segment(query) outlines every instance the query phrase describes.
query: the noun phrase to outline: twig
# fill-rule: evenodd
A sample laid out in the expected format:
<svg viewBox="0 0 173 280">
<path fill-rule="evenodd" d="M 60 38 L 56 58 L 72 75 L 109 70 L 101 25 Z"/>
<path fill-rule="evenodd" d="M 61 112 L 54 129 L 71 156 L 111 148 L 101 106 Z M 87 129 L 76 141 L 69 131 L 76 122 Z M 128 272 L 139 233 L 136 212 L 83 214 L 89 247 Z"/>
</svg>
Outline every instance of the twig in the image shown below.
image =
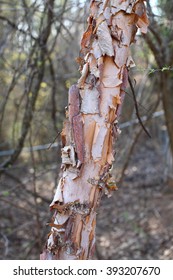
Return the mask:
<svg viewBox="0 0 173 280">
<path fill-rule="evenodd" d="M 151 138 L 152 138 L 150 134 L 144 125 L 142 121 L 139 113 L 138 104 L 136 98 L 135 92 L 130 76 L 128 76 L 128 81 L 133 95 L 135 108 L 136 112 L 136 115 L 138 119 L 141 126 L 147 135 Z"/>
<path fill-rule="evenodd" d="M 8 254 L 9 248 L 9 241 L 7 237 L 6 238 L 6 234 L 5 236 L 2 232 L 0 233 L 4 240 L 4 248 L 5 246 L 4 254 L 5 258 Z"/>
<path fill-rule="evenodd" d="M 53 140 L 52 143 L 51 142 L 47 149 L 49 150 L 52 146 L 58 137 L 59 137 L 60 133 L 59 131 L 56 136 Z"/>
<path fill-rule="evenodd" d="M 124 175 L 129 163 L 129 160 L 133 152 L 138 139 L 139 139 L 140 136 L 142 132 L 143 127 L 140 127 L 133 139 L 128 152 L 126 154 L 126 160 L 122 168 L 121 174 L 119 179 L 117 183 L 120 185 L 122 184 L 124 177 Z M 159 105 L 160 101 L 160 97 L 159 97 L 153 109 L 152 108 L 152 112 L 147 116 L 146 123 L 148 123 L 151 119 L 153 114 L 156 110 Z"/>
</svg>

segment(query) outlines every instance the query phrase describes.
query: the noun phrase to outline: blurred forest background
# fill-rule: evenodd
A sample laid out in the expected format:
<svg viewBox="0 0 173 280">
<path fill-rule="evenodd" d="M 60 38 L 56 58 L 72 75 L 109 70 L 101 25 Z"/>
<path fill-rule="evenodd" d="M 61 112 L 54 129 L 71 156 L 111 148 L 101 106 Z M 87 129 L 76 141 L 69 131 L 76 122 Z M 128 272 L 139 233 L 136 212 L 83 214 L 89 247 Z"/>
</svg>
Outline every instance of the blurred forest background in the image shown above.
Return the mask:
<svg viewBox="0 0 173 280">
<path fill-rule="evenodd" d="M 61 145 L 59 135 L 61 131 L 65 114 L 69 87 L 76 82 L 80 74 L 75 59 L 79 56 L 80 38 L 85 29 L 89 6 L 89 1 L 79 0 L 5 0 L 0 2 L 0 253 L 0 259 L 38 259 L 49 230 L 47 223 L 50 218 L 49 205 L 53 197 L 58 178 L 59 169 L 61 160 Z M 147 136 L 140 125 L 137 118 L 131 87 L 127 88 L 127 92 L 123 110 L 119 123 L 119 127 L 122 131 L 116 144 L 116 160 L 112 172 L 117 178 L 118 191 L 110 198 L 104 197 L 98 212 L 96 250 L 95 259 L 173 259 L 173 128 L 173 6 L 170 0 L 146 1 L 150 23 L 148 34 L 144 36 L 137 34 L 136 43 L 132 48 L 132 56 L 137 65 L 130 72 L 138 104 L 139 113 L 152 138 Z"/>
</svg>

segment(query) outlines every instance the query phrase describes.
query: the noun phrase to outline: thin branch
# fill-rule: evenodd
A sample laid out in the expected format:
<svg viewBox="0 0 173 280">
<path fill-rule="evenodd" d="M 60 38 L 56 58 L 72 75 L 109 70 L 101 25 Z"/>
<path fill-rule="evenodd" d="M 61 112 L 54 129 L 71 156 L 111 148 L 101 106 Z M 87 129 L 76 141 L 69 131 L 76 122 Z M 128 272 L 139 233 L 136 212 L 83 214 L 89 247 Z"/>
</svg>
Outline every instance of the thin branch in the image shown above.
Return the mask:
<svg viewBox="0 0 173 280">
<path fill-rule="evenodd" d="M 141 127 L 137 132 L 133 139 L 132 138 L 132 143 L 130 147 L 128 152 L 126 154 L 126 160 L 124 164 L 122 169 L 120 178 L 119 179 L 117 184 L 121 185 L 123 181 L 125 172 L 129 164 L 129 161 L 131 156 L 133 152 L 137 142 L 143 130 L 143 127 Z M 160 103 L 160 98 L 161 100 L 160 96 L 159 96 L 156 103 L 155 104 L 152 110 L 149 115 L 148 115 L 146 120 L 145 123 L 146 124 L 147 124 L 151 121 L 153 114 L 156 110 L 158 107 Z"/>
<path fill-rule="evenodd" d="M 137 117 L 141 126 L 147 135 L 151 138 L 151 135 L 150 134 L 144 125 L 141 119 L 138 107 L 138 104 L 136 98 L 135 92 L 130 76 L 128 76 L 128 81 L 130 85 L 131 90 L 133 95 L 135 108 Z"/>
<path fill-rule="evenodd" d="M 13 22 L 7 18 L 3 16 L 0 15 L 0 20 L 7 22 L 12 28 L 26 35 L 29 35 L 33 40 L 37 40 L 36 39 L 31 33 L 24 30 L 20 28 L 18 28 L 17 24 Z"/>
<path fill-rule="evenodd" d="M 150 38 L 149 34 L 144 34 L 142 35 L 148 45 L 152 52 L 159 67 L 162 68 L 162 63 L 163 65 L 162 59 L 163 58 L 159 55 L 162 54 L 160 50 L 153 41 L 151 37 Z"/>
<path fill-rule="evenodd" d="M 22 124 L 21 135 L 19 139 L 16 147 L 13 154 L 4 162 L 0 165 L 0 175 L 3 171 L 5 167 L 6 168 L 10 165 L 11 165 L 16 161 L 20 154 L 22 150 L 25 140 L 27 134 L 30 127 L 33 116 L 33 113 L 35 109 L 35 105 L 42 80 L 43 80 L 45 67 L 45 57 L 47 52 L 46 47 L 47 42 L 51 31 L 52 19 L 53 15 L 52 13 L 52 9 L 54 4 L 54 0 L 49 0 L 49 2 L 47 2 L 46 7 L 48 7 L 47 16 L 47 25 L 42 31 L 39 37 L 38 42 L 41 47 L 38 54 L 37 59 L 32 67 L 34 67 L 34 69 L 31 68 L 30 76 L 28 77 L 27 84 L 28 88 L 27 89 L 27 97 L 28 97 L 24 114 Z M 35 49 L 37 45 L 36 46 L 36 42 L 31 52 L 31 55 L 29 61 L 30 61 Z M 41 66 L 38 67 L 37 63 L 41 61 Z M 32 92 L 32 94 L 30 97 L 30 92 Z M 32 86 L 33 90 L 31 91 Z M 32 81 L 36 81 L 35 83 Z"/>
</svg>

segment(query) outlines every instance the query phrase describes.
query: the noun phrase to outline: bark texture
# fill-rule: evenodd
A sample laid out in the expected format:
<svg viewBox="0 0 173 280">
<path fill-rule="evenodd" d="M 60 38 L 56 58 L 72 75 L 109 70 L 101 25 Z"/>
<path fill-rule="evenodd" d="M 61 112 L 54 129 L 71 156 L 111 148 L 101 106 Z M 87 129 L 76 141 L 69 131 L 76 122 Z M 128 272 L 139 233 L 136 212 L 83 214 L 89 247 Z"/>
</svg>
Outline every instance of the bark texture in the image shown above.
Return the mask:
<svg viewBox="0 0 173 280">
<path fill-rule="evenodd" d="M 146 32 L 148 23 L 146 12 L 143 0 L 115 0 L 97 1 L 93 0 L 90 4 L 90 15 L 88 19 L 88 26 L 82 38 L 80 55 L 78 59 L 80 66 L 81 76 L 76 85 L 72 86 L 69 91 L 69 100 L 67 116 L 62 133 L 62 174 L 53 200 L 50 207 L 54 212 L 52 219 L 50 223 L 51 228 L 46 245 L 40 259 L 90 259 L 94 252 L 95 239 L 96 211 L 103 193 L 109 196 L 112 191 L 116 190 L 116 183 L 110 172 L 114 158 L 113 143 L 119 132 L 117 124 L 117 120 L 121 109 L 124 93 L 128 78 L 128 69 L 134 64 L 129 54 L 129 46 L 134 40 L 137 29 L 140 27 L 142 32 Z"/>
</svg>

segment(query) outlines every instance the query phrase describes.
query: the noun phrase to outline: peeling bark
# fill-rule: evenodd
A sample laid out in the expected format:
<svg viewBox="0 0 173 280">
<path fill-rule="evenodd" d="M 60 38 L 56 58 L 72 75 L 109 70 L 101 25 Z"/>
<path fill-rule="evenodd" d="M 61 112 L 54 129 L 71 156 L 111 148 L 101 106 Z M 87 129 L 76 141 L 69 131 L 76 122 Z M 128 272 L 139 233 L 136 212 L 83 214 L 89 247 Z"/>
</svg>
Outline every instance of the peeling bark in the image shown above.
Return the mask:
<svg viewBox="0 0 173 280">
<path fill-rule="evenodd" d="M 117 125 L 125 93 L 125 89 L 128 77 L 128 70 L 133 62 L 129 54 L 129 46 L 134 40 L 135 35 L 138 28 L 145 33 L 148 23 L 144 2 L 141 0 L 114 0 L 98 1 L 92 0 L 90 6 L 90 15 L 88 19 L 88 26 L 81 41 L 81 47 L 80 58 L 76 59 L 80 62 L 81 72 L 81 76 L 77 84 L 73 86 L 69 91 L 69 110 L 61 136 L 63 145 L 62 152 L 62 175 L 60 180 L 53 200 L 51 204 L 51 210 L 55 210 L 52 220 L 50 224 L 51 228 L 41 259 L 87 259 L 91 258 L 94 251 L 95 239 L 96 211 L 103 193 L 110 196 L 112 192 L 117 189 L 115 180 L 110 172 L 111 167 L 114 159 L 113 142 L 116 138 L 119 131 Z"/>
</svg>

